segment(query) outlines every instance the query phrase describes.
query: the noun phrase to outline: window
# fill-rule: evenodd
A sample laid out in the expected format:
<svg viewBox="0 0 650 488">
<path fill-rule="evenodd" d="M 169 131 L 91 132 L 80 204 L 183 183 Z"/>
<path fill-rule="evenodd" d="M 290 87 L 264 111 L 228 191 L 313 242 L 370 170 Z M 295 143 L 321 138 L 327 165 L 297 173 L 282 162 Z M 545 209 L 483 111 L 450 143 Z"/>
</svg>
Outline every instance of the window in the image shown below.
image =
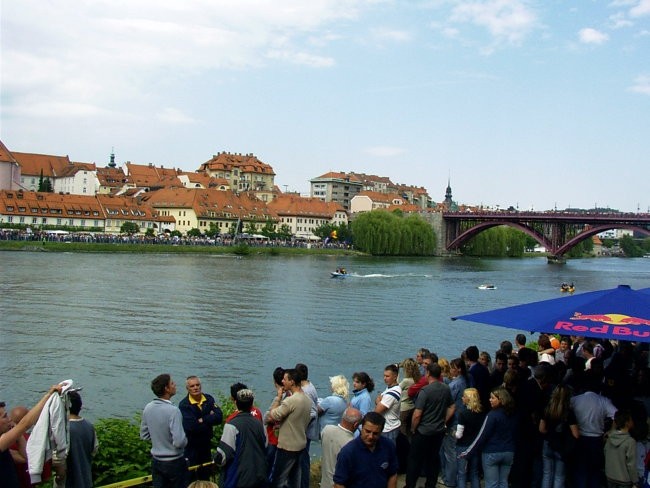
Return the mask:
<svg viewBox="0 0 650 488">
<path fill-rule="evenodd" d="M 73 226 L 74 224 L 74 219 L 68 219 L 68 224 L 66 225 Z"/>
<path fill-rule="evenodd" d="M 20 223 L 24 223 L 25 221 L 25 217 L 23 216 L 21 216 L 19 220 Z"/>
<path fill-rule="evenodd" d="M 85 219 L 81 219 L 80 222 L 80 224 L 82 227 L 85 226 L 85 221 L 86 223 Z"/>
<path fill-rule="evenodd" d="M 99 227 L 99 222 L 98 220 L 94 220 L 94 227 Z"/>
<path fill-rule="evenodd" d="M 7 219 L 9 223 L 12 223 L 13 221 L 13 216 L 8 216 Z"/>
<path fill-rule="evenodd" d="M 61 218 L 57 218 L 57 225 L 61 225 L 62 224 L 62 220 Z"/>
<path fill-rule="evenodd" d="M 32 220 L 32 224 L 37 224 L 38 220 L 36 217 L 33 217 Z"/>
<path fill-rule="evenodd" d="M 45 217 L 42 218 L 42 223 L 43 225 L 47 224 L 47 218 Z"/>
<path fill-rule="evenodd" d="M 26 208 L 24 207 L 20 207 L 18 208 L 19 212 L 25 212 L 26 210 Z"/>
<path fill-rule="evenodd" d="M 33 207 L 29 209 L 32 211 L 30 212 L 34 213 L 38 213 L 38 208 Z"/>
<path fill-rule="evenodd" d="M 7 211 L 13 211 L 14 209 L 14 207 L 12 206 L 7 206 Z"/>
</svg>

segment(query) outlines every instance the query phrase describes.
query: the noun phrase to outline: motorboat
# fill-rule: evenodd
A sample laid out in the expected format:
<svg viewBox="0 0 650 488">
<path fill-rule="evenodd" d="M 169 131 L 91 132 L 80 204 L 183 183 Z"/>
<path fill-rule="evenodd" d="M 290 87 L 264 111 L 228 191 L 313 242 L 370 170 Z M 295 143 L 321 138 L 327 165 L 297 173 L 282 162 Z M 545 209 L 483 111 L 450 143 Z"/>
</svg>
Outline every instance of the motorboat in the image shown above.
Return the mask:
<svg viewBox="0 0 650 488">
<path fill-rule="evenodd" d="M 331 277 L 334 278 L 346 278 L 348 275 L 347 270 L 346 272 L 345 268 L 337 268 L 335 271 L 331 272 Z"/>
<path fill-rule="evenodd" d="M 477 287 L 477 288 L 481 290 L 496 290 L 497 288 L 497 286 L 493 284 L 482 284 Z"/>
</svg>

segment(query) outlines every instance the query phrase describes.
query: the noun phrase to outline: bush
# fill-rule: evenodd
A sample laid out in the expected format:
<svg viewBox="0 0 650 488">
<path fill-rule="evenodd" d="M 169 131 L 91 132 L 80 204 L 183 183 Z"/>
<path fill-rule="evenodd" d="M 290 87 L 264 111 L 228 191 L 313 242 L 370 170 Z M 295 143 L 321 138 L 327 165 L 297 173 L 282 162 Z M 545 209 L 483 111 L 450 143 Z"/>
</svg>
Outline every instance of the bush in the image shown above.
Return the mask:
<svg viewBox="0 0 650 488">
<path fill-rule="evenodd" d="M 99 449 L 93 460 L 93 479 L 95 485 L 103 485 L 149 475 L 151 462 L 150 449 L 150 443 L 140 439 L 140 414 L 131 419 L 101 419 L 94 424 L 99 443 Z"/>
</svg>

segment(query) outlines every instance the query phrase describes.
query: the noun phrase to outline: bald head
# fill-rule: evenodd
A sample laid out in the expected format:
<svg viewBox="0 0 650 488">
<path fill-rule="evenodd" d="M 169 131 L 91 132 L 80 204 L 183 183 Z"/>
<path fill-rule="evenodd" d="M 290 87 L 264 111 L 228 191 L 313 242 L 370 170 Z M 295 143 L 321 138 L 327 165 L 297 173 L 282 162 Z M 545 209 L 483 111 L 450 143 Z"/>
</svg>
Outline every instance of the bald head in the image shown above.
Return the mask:
<svg viewBox="0 0 650 488">
<path fill-rule="evenodd" d="M 341 420 L 340 425 L 344 428 L 352 432 L 354 432 L 359 424 L 363 416 L 360 410 L 352 407 L 348 407 L 344 412 Z"/>
<path fill-rule="evenodd" d="M 10 415 L 11 420 L 14 424 L 18 424 L 22 419 L 29 411 L 28 407 L 22 406 L 17 406 L 10 410 Z"/>
</svg>

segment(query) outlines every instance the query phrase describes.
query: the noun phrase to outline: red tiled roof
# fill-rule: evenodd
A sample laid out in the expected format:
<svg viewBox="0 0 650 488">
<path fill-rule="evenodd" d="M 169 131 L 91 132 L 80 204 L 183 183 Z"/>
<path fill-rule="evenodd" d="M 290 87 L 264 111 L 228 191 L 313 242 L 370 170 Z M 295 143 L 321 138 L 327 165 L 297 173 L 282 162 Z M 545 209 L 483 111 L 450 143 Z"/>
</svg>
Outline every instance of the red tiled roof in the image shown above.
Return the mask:
<svg viewBox="0 0 650 488">
<path fill-rule="evenodd" d="M 336 212 L 345 212 L 345 210 L 340 204 L 333 202 L 325 202 L 318 198 L 304 197 L 293 195 L 278 195 L 272 202 L 268 203 L 268 207 L 273 210 L 279 215 L 325 217 L 330 219 L 334 216 Z"/>
<path fill-rule="evenodd" d="M 72 164 L 67 156 L 60 156 L 29 153 L 11 152 L 21 167 L 21 172 L 23 176 L 27 175 L 32 176 L 40 176 L 42 170 L 44 177 L 55 177 L 61 174 L 68 166 Z"/>
</svg>

